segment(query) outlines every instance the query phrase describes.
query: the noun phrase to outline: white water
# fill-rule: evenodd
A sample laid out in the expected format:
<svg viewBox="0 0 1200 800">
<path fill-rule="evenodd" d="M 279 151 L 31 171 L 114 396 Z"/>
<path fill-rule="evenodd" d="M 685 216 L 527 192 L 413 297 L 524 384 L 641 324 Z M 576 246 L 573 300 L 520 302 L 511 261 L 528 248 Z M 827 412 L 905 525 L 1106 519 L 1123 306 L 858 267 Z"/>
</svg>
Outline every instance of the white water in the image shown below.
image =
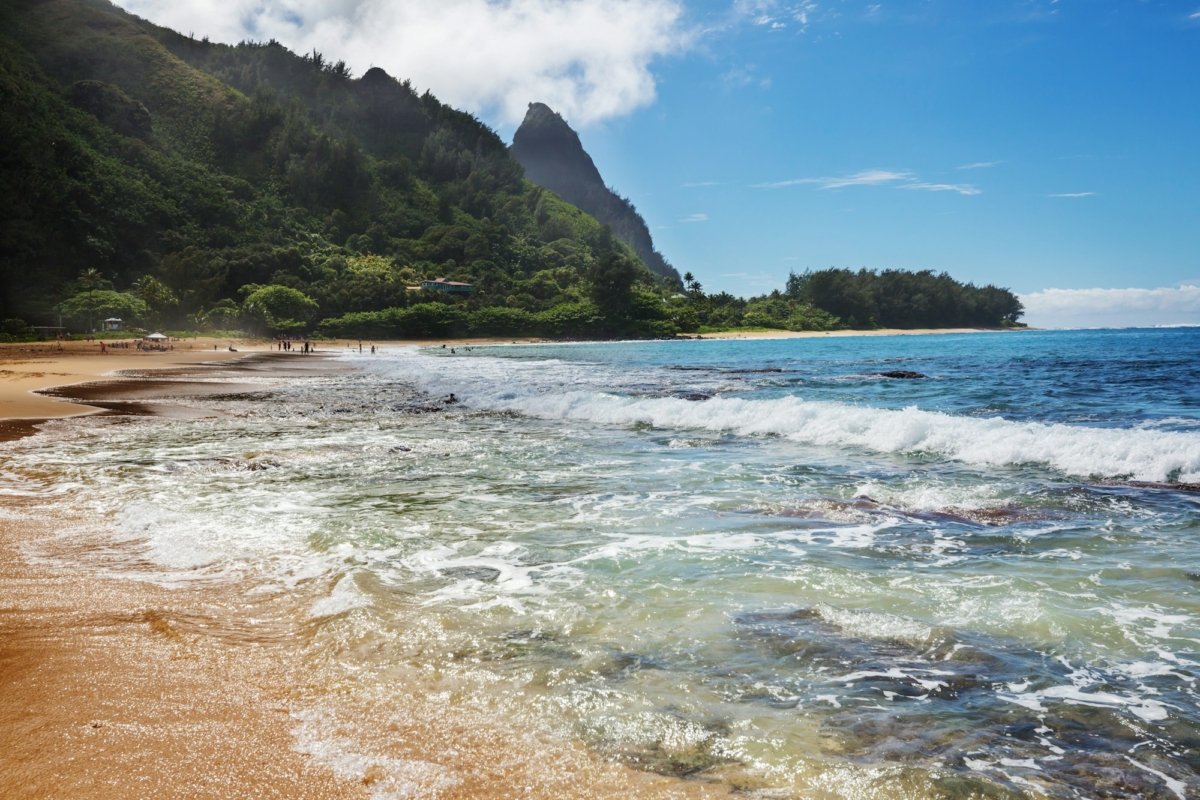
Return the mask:
<svg viewBox="0 0 1200 800">
<path fill-rule="evenodd" d="M 1200 482 L 1200 433 L 1093 427 L 959 416 L 912 407 L 899 410 L 865 407 L 836 402 L 809 401 L 793 396 L 770 399 L 714 398 L 699 402 L 670 397 L 650 398 L 629 397 L 603 390 L 606 386 L 616 390 L 653 379 L 646 374 L 621 374 L 553 361 L 518 361 L 496 358 L 430 358 L 412 350 L 385 351 L 382 358 L 359 362 L 378 375 L 418 385 L 435 395 L 454 394 L 473 408 L 515 412 L 547 420 L 571 420 L 620 425 L 645 424 L 667 429 L 730 432 L 745 436 L 773 435 L 820 447 L 850 448 L 877 453 L 927 455 L 982 467 L 1003 467 L 1028 464 L 1045 466 L 1069 476 L 1162 481 Z"/>
</svg>

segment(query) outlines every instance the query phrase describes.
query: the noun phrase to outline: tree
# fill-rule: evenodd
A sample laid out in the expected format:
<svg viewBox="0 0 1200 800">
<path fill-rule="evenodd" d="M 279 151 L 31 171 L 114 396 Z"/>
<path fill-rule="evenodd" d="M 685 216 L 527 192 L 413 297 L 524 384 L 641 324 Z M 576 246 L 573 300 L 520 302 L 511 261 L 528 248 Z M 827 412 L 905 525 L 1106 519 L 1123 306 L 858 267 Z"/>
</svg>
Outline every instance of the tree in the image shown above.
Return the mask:
<svg viewBox="0 0 1200 800">
<path fill-rule="evenodd" d="M 230 330 L 237 326 L 241 315 L 241 311 L 234 301 L 227 299 L 219 300 L 216 305 L 206 311 L 204 315 L 204 323 L 209 327 L 222 330 Z"/>
<path fill-rule="evenodd" d="M 299 290 L 289 287 L 277 285 L 271 285 L 263 287 L 255 287 L 246 297 L 244 307 L 248 315 L 262 322 L 271 331 L 281 333 L 289 333 L 301 331 L 316 314 L 319 308 L 317 303 Z"/>
<path fill-rule="evenodd" d="M 81 292 L 63 303 L 63 315 L 76 322 L 84 324 L 88 332 L 94 330 L 95 321 L 110 316 L 120 317 L 127 322 L 136 321 L 145 316 L 148 310 L 146 304 L 139 298 L 131 294 L 115 292 L 111 290 L 98 289 L 90 291 Z"/>
<path fill-rule="evenodd" d="M 171 291 L 160 281 L 152 276 L 146 275 L 141 278 L 134 284 L 132 293 L 146 304 L 148 311 L 146 321 L 152 325 L 161 326 L 165 325 L 168 316 L 178 305 L 179 301 Z"/>
<path fill-rule="evenodd" d="M 159 268 L 163 281 L 178 299 L 180 310 L 186 315 L 195 313 L 210 302 L 216 296 L 228 273 L 228 266 L 226 262 L 194 246 L 189 246 L 182 251 L 163 258 Z"/>
<path fill-rule="evenodd" d="M 81 271 L 75 281 L 81 290 L 88 291 L 100 289 L 112 289 L 112 284 L 94 267 L 90 267 Z"/>
<path fill-rule="evenodd" d="M 631 259 L 611 252 L 599 260 L 588 271 L 587 278 L 592 285 L 591 292 L 592 301 L 610 318 L 628 315 L 632 302 L 632 289 L 638 277 L 638 267 Z"/>
</svg>

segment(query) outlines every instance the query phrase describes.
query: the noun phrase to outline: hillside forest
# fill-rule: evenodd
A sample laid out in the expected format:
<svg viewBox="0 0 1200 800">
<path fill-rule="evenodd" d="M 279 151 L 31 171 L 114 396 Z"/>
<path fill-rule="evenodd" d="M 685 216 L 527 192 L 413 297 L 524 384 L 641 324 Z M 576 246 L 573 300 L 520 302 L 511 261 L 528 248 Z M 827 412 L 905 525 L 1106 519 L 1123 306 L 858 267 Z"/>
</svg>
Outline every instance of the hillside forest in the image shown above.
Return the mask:
<svg viewBox="0 0 1200 800">
<path fill-rule="evenodd" d="M 0 339 L 27 336 L 31 324 L 87 332 L 112 315 L 139 327 L 177 331 L 243 331 L 259 335 L 417 338 L 450 335 L 581 337 L 656 337 L 727 328 L 829 329 L 887 327 L 1012 326 L 1023 314 L 1019 300 L 1007 289 L 967 285 L 931 272 L 828 269 L 790 276 L 785 290 L 754 298 L 709 293 L 688 273 L 681 282 L 652 272 L 610 228 L 528 180 L 499 135 L 471 115 L 451 108 L 375 67 L 359 77 L 317 52 L 297 55 L 273 41 L 223 45 L 185 36 L 134 17 L 105 0 L 0 0 L 0 321 Z M 412 287 L 437 278 L 471 283 L 476 291 L 462 297 Z"/>
</svg>

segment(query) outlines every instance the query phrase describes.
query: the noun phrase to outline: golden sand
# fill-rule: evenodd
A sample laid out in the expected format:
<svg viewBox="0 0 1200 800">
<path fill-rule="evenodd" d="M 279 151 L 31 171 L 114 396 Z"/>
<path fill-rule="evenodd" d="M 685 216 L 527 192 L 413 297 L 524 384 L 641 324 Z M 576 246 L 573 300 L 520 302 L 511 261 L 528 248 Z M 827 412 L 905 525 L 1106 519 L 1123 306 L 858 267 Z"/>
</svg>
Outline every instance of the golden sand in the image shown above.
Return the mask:
<svg viewBox="0 0 1200 800">
<path fill-rule="evenodd" d="M 7 496 L 0 521 L 0 794 L 6 798 L 340 797 L 405 796 L 428 798 L 680 798 L 728 796 L 729 784 L 674 779 L 637 771 L 604 759 L 577 742 L 565 741 L 425 695 L 419 682 L 366 684 L 326 667 L 331 653 L 315 643 L 316 630 L 305 612 L 329 587 L 315 584 L 264 597 L 233 580 L 163 588 L 152 581 L 155 565 L 139 561 L 136 544 L 113 541 L 103 520 L 91 520 L 73 507 L 34 511 L 27 500 Z M 75 399 L 109 405 L 181 396 L 188 372 L 236 377 L 238 369 L 285 375 L 341 367 L 330 361 L 258 354 L 240 363 L 173 372 L 169 377 L 133 378 L 68 390 Z M 27 382 L 95 377 L 119 369 L 194 365 L 212 354 L 178 354 L 154 362 L 155 354 L 112 360 L 93 354 L 33 354 L 34 365 L 9 361 L 5 368 L 21 367 Z M 82 408 L 47 399 L 60 414 Z M 190 396 L 199 404 L 216 383 Z M 117 419 L 86 424 L 119 424 Z"/>
</svg>

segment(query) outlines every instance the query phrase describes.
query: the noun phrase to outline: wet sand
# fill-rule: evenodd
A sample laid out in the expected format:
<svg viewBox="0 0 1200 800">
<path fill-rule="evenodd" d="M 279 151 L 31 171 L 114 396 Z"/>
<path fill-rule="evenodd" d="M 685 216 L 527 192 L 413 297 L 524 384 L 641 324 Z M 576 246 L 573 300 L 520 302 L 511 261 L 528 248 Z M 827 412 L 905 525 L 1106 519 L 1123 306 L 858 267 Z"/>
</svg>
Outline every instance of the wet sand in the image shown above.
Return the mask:
<svg viewBox="0 0 1200 800">
<path fill-rule="evenodd" d="M 45 420 L 95 412 L 99 408 L 67 403 L 36 392 L 102 378 L 127 370 L 147 371 L 225 361 L 245 356 L 249 352 L 264 351 L 270 347 L 268 342 L 238 341 L 232 344 L 239 352 L 229 352 L 230 340 L 199 339 L 171 343 L 177 349 L 165 352 L 141 352 L 134 349 L 116 349 L 102 355 L 98 342 L 73 341 L 61 343 L 0 344 L 0 419 L 9 424 L 0 426 L 0 440 L 8 438 L 3 431 L 28 428 L 28 424 L 10 424 L 15 420 Z"/>
<path fill-rule="evenodd" d="M 341 778 L 294 749 L 288 712 L 290 686 L 302 685 L 286 664 L 261 647 L 234 647 L 183 628 L 176 618 L 196 614 L 195 598 L 141 582 L 98 578 L 85 570 L 32 564 L 21 554 L 35 544 L 44 553 L 70 557 L 50 542 L 51 527 L 8 523 L 0 525 L 0 794 L 7 798 L 287 797 L 306 798 L 367 797 L 366 788 Z"/>
<path fill-rule="evenodd" d="M 318 798 L 415 796 L 444 798 L 523 797 L 726 797 L 730 786 L 660 777 L 606 761 L 579 744 L 552 739 L 423 696 L 419 686 L 391 685 L 386 696 L 324 677 L 305 609 L 329 587 L 311 585 L 283 595 L 251 597 L 235 581 L 164 588 L 152 582 L 154 564 L 139 560 L 136 543 L 113 541 L 104 523 L 71 508 L 33 511 L 29 499 L 0 495 L 0 795 L 15 798 L 273 797 Z M 174 417 L 222 413 L 203 404 L 208 397 L 270 388 L 242 382 L 247 376 L 281 378 L 348 369 L 330 359 L 262 353 L 231 363 L 205 366 L 189 363 L 170 372 L 146 373 L 58 390 L 62 412 L 76 409 L 61 400 L 83 402 L 108 414 L 156 414 L 169 407 Z M 329 741 L 357 741 L 352 754 L 322 755 Z M 101 419 L 83 425 L 122 424 L 119 418 Z"/>
</svg>

